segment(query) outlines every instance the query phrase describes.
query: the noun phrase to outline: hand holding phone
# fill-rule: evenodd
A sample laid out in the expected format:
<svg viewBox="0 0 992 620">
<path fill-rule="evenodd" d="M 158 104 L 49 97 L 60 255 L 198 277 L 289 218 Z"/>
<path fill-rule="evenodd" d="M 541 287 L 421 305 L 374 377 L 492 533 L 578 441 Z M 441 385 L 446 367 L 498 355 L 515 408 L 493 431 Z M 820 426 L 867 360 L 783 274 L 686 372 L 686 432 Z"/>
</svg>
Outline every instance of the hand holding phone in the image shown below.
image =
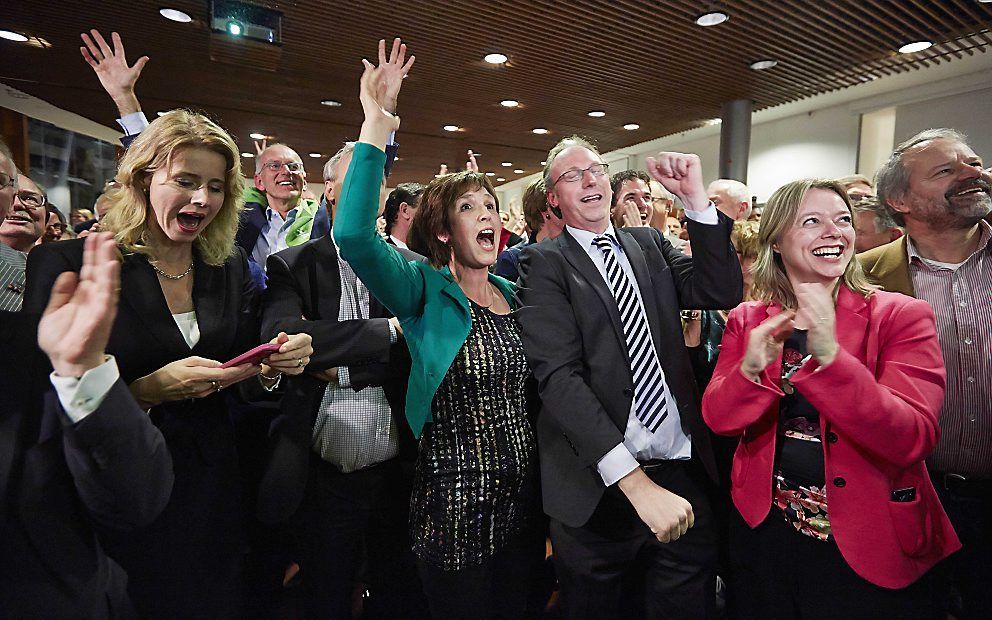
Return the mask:
<svg viewBox="0 0 992 620">
<path fill-rule="evenodd" d="M 219 368 L 227 368 L 245 364 L 257 365 L 272 354 L 279 351 L 281 345 L 277 344 L 267 343 L 258 346 L 222 364 Z"/>
</svg>

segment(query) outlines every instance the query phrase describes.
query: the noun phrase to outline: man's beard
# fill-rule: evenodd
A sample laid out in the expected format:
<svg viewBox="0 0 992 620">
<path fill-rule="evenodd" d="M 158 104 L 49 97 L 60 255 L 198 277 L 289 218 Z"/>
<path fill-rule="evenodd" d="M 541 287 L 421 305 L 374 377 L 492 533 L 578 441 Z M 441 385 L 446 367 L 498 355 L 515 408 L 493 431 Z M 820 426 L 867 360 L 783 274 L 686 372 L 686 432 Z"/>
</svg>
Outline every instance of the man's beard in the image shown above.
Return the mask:
<svg viewBox="0 0 992 620">
<path fill-rule="evenodd" d="M 939 204 L 933 201 L 917 200 L 913 210 L 932 228 L 939 230 L 950 230 L 971 228 L 992 212 L 992 189 L 984 180 L 975 179 L 956 184 L 947 191 Z M 983 191 L 956 197 L 954 195 L 972 188 L 979 188 Z"/>
</svg>

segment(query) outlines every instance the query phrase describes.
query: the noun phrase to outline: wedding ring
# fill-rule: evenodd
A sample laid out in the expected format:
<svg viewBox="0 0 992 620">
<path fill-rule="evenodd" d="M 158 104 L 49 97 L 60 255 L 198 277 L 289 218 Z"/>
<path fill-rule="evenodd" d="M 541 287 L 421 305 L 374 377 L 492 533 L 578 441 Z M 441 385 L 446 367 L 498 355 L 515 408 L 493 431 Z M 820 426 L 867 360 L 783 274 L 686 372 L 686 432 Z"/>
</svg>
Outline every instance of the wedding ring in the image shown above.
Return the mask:
<svg viewBox="0 0 992 620">
<path fill-rule="evenodd" d="M 211 380 L 210 383 L 213 389 L 216 390 L 220 390 L 218 381 L 214 380 Z"/>
<path fill-rule="evenodd" d="M 302 367 L 304 366 L 304 362 L 303 358 L 299 358 L 298 361 L 298 367 Z"/>
</svg>

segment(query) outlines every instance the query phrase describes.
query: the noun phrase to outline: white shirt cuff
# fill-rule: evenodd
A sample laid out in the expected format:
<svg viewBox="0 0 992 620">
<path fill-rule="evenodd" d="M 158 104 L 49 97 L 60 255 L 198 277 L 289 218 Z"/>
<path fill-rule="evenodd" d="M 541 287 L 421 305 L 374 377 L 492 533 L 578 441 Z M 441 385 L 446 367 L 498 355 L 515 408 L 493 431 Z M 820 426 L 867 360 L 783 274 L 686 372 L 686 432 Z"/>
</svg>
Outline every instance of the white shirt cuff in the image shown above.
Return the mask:
<svg viewBox="0 0 992 620">
<path fill-rule="evenodd" d="M 350 379 L 350 373 L 347 367 L 341 366 L 343 367 L 338 367 L 338 387 L 343 388 L 351 388 Z"/>
<path fill-rule="evenodd" d="M 388 325 L 390 333 L 390 344 L 396 344 L 398 340 L 398 335 L 393 323 L 389 320 Z"/>
<path fill-rule="evenodd" d="M 67 415 L 73 423 L 79 422 L 98 408 L 120 375 L 115 359 L 108 355 L 104 363 L 86 372 L 81 378 L 57 376 L 53 371 L 49 377 L 57 392 L 60 401 Z"/>
<path fill-rule="evenodd" d="M 687 208 L 684 212 L 686 217 L 698 223 L 705 224 L 714 225 L 718 223 L 718 212 L 712 200 L 707 207 L 701 211 L 692 211 Z"/>
<path fill-rule="evenodd" d="M 614 484 L 639 466 L 639 464 L 624 444 L 620 443 L 600 459 L 597 464 L 597 469 L 605 484 L 608 487 Z"/>
<path fill-rule="evenodd" d="M 122 128 L 126 136 L 136 135 L 140 133 L 150 125 L 143 111 L 139 111 L 128 114 L 117 120 L 117 122 Z"/>
</svg>

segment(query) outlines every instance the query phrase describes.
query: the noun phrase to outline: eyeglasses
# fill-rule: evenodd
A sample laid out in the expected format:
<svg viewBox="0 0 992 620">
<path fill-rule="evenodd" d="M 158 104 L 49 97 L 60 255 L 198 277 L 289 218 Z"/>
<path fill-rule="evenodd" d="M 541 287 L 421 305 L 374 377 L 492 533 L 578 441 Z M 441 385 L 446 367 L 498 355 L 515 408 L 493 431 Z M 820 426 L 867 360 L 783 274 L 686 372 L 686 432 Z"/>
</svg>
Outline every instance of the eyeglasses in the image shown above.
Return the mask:
<svg viewBox="0 0 992 620">
<path fill-rule="evenodd" d="M 25 190 L 21 190 L 15 194 L 16 197 L 24 207 L 25 207 L 35 210 L 45 207 L 46 199 L 44 195 Z"/>
<path fill-rule="evenodd" d="M 558 177 L 552 186 L 563 180 L 570 183 L 581 180 L 587 171 L 591 173 L 594 177 L 599 177 L 608 173 L 609 166 L 605 163 L 595 163 L 585 169 L 575 169 L 567 171 Z"/>
<path fill-rule="evenodd" d="M 16 175 L 12 176 L 4 172 L 0 172 L 0 190 L 1 190 L 9 186 L 15 187 L 16 189 L 17 184 L 17 180 Z"/>
<path fill-rule="evenodd" d="M 263 164 L 263 167 L 271 171 L 280 171 L 284 166 L 292 173 L 302 172 L 304 168 L 302 163 L 291 161 L 287 162 L 273 161 L 268 161 Z"/>
</svg>

